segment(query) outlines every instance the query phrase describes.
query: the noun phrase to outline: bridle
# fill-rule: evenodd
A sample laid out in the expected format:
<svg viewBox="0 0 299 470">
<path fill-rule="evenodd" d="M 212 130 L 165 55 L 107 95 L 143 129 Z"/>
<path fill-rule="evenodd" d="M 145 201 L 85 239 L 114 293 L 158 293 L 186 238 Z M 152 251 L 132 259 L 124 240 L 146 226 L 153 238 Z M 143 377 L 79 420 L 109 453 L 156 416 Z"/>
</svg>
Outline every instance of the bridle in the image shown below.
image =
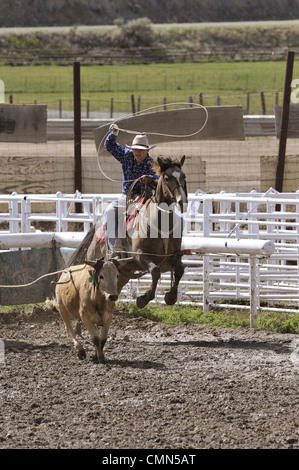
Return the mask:
<svg viewBox="0 0 299 470">
<path fill-rule="evenodd" d="M 177 184 L 178 183 L 174 188 L 170 189 L 168 185 L 163 178 L 163 182 L 164 186 L 166 186 L 168 192 L 173 203 L 174 201 L 175 203 L 175 198 L 174 194 L 176 190 L 179 190 L 180 195 L 181 194 L 181 190 L 183 191 L 187 199 L 187 194 L 185 189 L 183 185 L 177 180 Z"/>
</svg>

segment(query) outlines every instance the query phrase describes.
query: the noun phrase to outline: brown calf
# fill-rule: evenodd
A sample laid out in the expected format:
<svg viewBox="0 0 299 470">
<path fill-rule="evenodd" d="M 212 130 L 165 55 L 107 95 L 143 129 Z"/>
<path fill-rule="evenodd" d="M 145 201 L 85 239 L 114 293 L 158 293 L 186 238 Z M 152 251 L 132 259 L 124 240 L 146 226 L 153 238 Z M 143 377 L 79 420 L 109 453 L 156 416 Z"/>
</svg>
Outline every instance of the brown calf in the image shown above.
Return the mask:
<svg viewBox="0 0 299 470">
<path fill-rule="evenodd" d="M 63 272 L 56 286 L 56 299 L 52 300 L 47 299 L 46 306 L 49 310 L 59 312 L 64 321 L 67 332 L 74 344 L 77 357 L 82 360 L 87 356 L 81 343 L 76 339 L 76 333 L 73 329 L 71 319 L 75 319 L 80 322 L 82 321 L 87 329 L 90 335 L 95 348 L 95 359 L 99 362 L 104 362 L 105 359 L 103 349 L 107 339 L 108 333 L 112 320 L 112 316 L 118 296 L 117 286 L 118 280 L 118 270 L 119 264 L 117 260 L 106 261 L 101 259 L 94 261 L 86 261 L 86 265 L 80 265 L 72 266 L 65 272 Z M 99 334 L 98 326 L 101 326 L 101 334 Z"/>
</svg>

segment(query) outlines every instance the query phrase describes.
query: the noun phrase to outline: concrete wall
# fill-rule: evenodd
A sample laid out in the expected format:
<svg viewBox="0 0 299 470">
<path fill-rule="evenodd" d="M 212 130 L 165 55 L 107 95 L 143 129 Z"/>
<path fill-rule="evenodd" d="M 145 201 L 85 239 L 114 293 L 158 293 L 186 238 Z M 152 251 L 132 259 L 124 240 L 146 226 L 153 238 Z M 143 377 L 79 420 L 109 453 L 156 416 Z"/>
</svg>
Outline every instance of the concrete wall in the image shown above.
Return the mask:
<svg viewBox="0 0 299 470">
<path fill-rule="evenodd" d="M 61 253 L 60 249 L 50 248 L 44 248 L 40 249 L 36 249 L 6 252 L 0 252 L 0 263 L 1 267 L 0 274 L 0 284 L 5 286 L 22 285 L 33 282 L 43 275 L 54 272 L 65 267 L 65 261 Z M 0 288 L 0 301 L 1 305 L 17 305 L 29 303 L 43 302 L 54 293 L 55 287 L 50 281 L 57 280 L 57 276 L 50 276 L 42 279 L 30 286 L 24 287 L 16 287 Z"/>
</svg>

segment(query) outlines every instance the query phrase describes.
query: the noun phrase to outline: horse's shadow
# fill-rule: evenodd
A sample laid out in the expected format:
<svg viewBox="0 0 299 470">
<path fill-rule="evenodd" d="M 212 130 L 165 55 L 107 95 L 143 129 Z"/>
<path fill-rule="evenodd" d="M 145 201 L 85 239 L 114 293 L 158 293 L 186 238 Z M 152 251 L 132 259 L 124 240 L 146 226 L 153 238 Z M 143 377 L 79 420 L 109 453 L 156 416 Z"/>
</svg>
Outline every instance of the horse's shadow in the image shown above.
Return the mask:
<svg viewBox="0 0 299 470">
<path fill-rule="evenodd" d="M 35 351 L 54 351 L 61 350 L 65 353 L 66 350 L 73 354 L 72 346 L 65 344 L 61 344 L 54 342 L 47 344 L 42 344 L 36 345 L 24 341 L 14 340 L 4 340 L 5 354 L 16 353 L 31 353 Z M 107 359 L 104 365 L 111 366 L 115 366 L 123 368 L 134 368 L 144 370 L 148 369 L 163 370 L 168 368 L 164 364 L 160 362 L 156 362 L 145 360 L 139 361 L 135 360 L 119 359 Z M 95 363 L 92 353 L 89 361 Z"/>
<path fill-rule="evenodd" d="M 122 368 L 131 368 L 143 370 L 151 369 L 158 370 L 167 370 L 167 366 L 163 363 L 159 362 L 155 362 L 146 360 L 142 361 L 133 360 L 119 359 L 108 359 L 107 361 L 107 365 L 115 366 L 119 366 Z"/>
<path fill-rule="evenodd" d="M 60 349 L 69 349 L 68 345 L 61 344 L 54 342 L 52 342 L 48 344 L 34 344 L 23 341 L 15 340 L 4 340 L 4 342 L 5 354 L 14 353 L 28 352 L 38 350 L 51 350 L 59 348 Z"/>
<path fill-rule="evenodd" d="M 251 351 L 258 350 L 272 351 L 278 354 L 286 354 L 290 352 L 290 346 L 287 344 L 275 344 L 270 341 L 252 341 L 236 339 L 231 339 L 227 341 L 223 340 L 217 341 L 204 340 L 168 341 L 162 342 L 163 347 L 171 349 L 175 347 L 183 346 L 198 349 L 217 349 L 228 350 L 237 349 L 246 351 L 251 350 Z M 59 350 L 72 352 L 70 345 L 53 342 L 46 344 L 41 344 L 35 345 L 26 341 L 10 340 L 4 340 L 5 354 L 16 353 L 30 353 L 38 350 L 43 351 L 55 351 Z M 146 360 L 137 360 L 110 358 L 108 357 L 104 365 L 112 367 L 130 368 L 144 370 L 168 370 L 166 363 Z"/>
</svg>

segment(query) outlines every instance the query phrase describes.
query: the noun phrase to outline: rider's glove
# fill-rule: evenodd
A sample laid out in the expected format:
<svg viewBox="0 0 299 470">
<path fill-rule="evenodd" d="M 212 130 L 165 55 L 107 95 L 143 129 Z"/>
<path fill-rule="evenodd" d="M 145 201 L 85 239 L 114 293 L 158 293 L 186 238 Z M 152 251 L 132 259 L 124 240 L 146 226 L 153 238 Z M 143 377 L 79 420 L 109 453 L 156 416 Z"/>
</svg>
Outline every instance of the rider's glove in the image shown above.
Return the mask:
<svg viewBox="0 0 299 470">
<path fill-rule="evenodd" d="M 118 124 L 112 123 L 109 128 L 109 131 L 113 133 L 114 136 L 118 136 L 119 132 L 119 127 L 116 125 Z"/>
</svg>

